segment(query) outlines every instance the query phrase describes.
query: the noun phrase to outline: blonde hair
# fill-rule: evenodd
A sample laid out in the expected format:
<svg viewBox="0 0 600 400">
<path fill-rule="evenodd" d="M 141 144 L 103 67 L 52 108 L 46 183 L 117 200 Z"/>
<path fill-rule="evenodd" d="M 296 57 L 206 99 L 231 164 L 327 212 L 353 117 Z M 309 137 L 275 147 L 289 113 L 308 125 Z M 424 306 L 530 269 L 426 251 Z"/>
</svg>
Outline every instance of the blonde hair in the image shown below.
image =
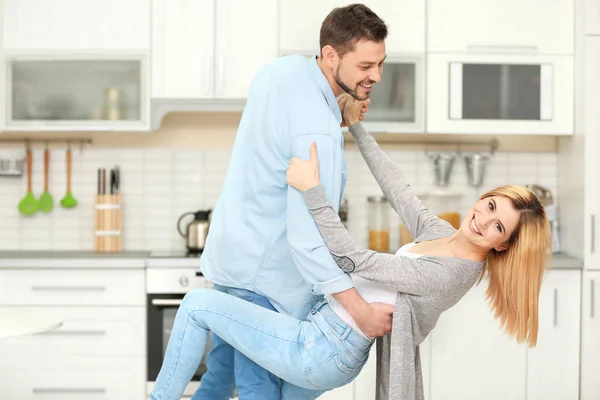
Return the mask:
<svg viewBox="0 0 600 400">
<path fill-rule="evenodd" d="M 520 213 L 519 221 L 510 238 L 506 243 L 507 247 L 504 251 L 491 250 L 488 254 L 480 282 L 486 272 L 489 277 L 489 285 L 486 292 L 486 297 L 489 301 L 494 314 L 508 334 L 516 338 L 518 344 L 527 341 L 529 347 L 536 347 L 538 331 L 538 304 L 541 282 L 551 256 L 551 230 L 544 208 L 536 195 L 528 189 L 518 186 L 501 186 L 482 195 L 480 200 L 493 196 L 502 196 L 511 200 L 515 209 Z"/>
</svg>

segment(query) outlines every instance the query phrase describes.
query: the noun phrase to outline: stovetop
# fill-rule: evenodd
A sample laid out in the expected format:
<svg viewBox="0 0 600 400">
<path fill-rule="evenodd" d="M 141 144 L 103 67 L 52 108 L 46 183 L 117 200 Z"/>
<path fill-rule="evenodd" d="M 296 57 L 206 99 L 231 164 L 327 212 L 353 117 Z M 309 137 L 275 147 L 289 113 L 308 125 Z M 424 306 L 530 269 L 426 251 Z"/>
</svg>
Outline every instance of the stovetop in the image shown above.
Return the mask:
<svg viewBox="0 0 600 400">
<path fill-rule="evenodd" d="M 151 258 L 196 258 L 196 259 L 200 258 L 201 253 L 192 253 L 185 250 L 169 250 L 165 251 L 152 251 L 149 256 Z"/>
<path fill-rule="evenodd" d="M 200 270 L 200 254 L 187 252 L 185 249 L 183 250 L 151 251 L 145 265 L 149 268 L 192 268 Z"/>
</svg>

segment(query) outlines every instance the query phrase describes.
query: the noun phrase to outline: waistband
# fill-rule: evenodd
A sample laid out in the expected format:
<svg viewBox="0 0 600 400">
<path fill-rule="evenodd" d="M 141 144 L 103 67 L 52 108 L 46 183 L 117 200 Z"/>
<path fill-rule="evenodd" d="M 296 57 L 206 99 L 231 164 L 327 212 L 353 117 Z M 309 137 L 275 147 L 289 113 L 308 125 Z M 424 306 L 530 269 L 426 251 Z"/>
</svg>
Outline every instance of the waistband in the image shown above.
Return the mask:
<svg viewBox="0 0 600 400">
<path fill-rule="evenodd" d="M 324 333 L 331 329 L 340 339 L 350 342 L 357 350 L 368 353 L 374 341 L 367 338 L 357 332 L 342 320 L 331 308 L 327 300 L 323 300 L 315 305 L 311 310 L 310 313 L 314 321 Z"/>
</svg>

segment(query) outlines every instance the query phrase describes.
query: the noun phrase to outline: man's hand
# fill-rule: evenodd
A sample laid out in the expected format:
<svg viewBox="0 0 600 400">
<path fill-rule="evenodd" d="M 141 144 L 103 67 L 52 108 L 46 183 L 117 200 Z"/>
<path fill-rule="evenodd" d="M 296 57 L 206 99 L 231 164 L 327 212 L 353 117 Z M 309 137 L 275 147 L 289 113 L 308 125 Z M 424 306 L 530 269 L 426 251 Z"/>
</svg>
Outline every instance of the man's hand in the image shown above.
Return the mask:
<svg viewBox="0 0 600 400">
<path fill-rule="evenodd" d="M 394 310 L 394 306 L 388 304 L 375 302 L 377 303 L 368 303 L 366 310 L 360 313 L 358 319 L 355 316 L 355 320 L 358 326 L 364 334 L 370 337 L 376 337 L 383 336 L 392 330 L 392 318 Z"/>
<path fill-rule="evenodd" d="M 343 113 L 346 106 L 346 102 L 354 99 L 350 96 L 346 94 L 342 94 L 336 98 L 339 107 L 341 112 Z M 364 114 L 366 114 L 370 103 L 370 99 L 366 99 L 368 100 L 363 101 L 359 117 L 359 121 L 364 121 Z M 340 125 L 342 128 L 348 126 L 347 122 L 343 114 L 342 121 Z"/>
<path fill-rule="evenodd" d="M 394 306 L 382 303 L 366 303 L 354 287 L 345 291 L 333 294 L 333 296 L 350 314 L 357 324 L 360 330 L 366 335 L 370 337 L 375 337 L 382 336 L 390 332 L 392 328 L 392 315 L 394 310 Z"/>
</svg>

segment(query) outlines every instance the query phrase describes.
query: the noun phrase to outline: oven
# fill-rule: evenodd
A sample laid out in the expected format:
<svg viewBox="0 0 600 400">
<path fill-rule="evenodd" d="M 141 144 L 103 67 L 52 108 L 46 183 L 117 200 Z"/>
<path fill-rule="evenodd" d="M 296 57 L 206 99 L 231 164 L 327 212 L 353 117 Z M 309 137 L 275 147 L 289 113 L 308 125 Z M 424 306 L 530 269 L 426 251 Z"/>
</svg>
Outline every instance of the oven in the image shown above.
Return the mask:
<svg viewBox="0 0 600 400">
<path fill-rule="evenodd" d="M 197 268 L 148 268 L 146 272 L 147 304 L 147 395 L 151 392 L 158 374 L 160 370 L 177 311 L 182 299 L 188 291 L 198 288 L 209 288 L 213 286 L 207 279 L 197 272 Z M 185 392 L 183 399 L 190 398 L 198 387 L 200 379 L 206 371 L 206 357 L 210 348 L 210 336 L 201 362 Z"/>
</svg>

